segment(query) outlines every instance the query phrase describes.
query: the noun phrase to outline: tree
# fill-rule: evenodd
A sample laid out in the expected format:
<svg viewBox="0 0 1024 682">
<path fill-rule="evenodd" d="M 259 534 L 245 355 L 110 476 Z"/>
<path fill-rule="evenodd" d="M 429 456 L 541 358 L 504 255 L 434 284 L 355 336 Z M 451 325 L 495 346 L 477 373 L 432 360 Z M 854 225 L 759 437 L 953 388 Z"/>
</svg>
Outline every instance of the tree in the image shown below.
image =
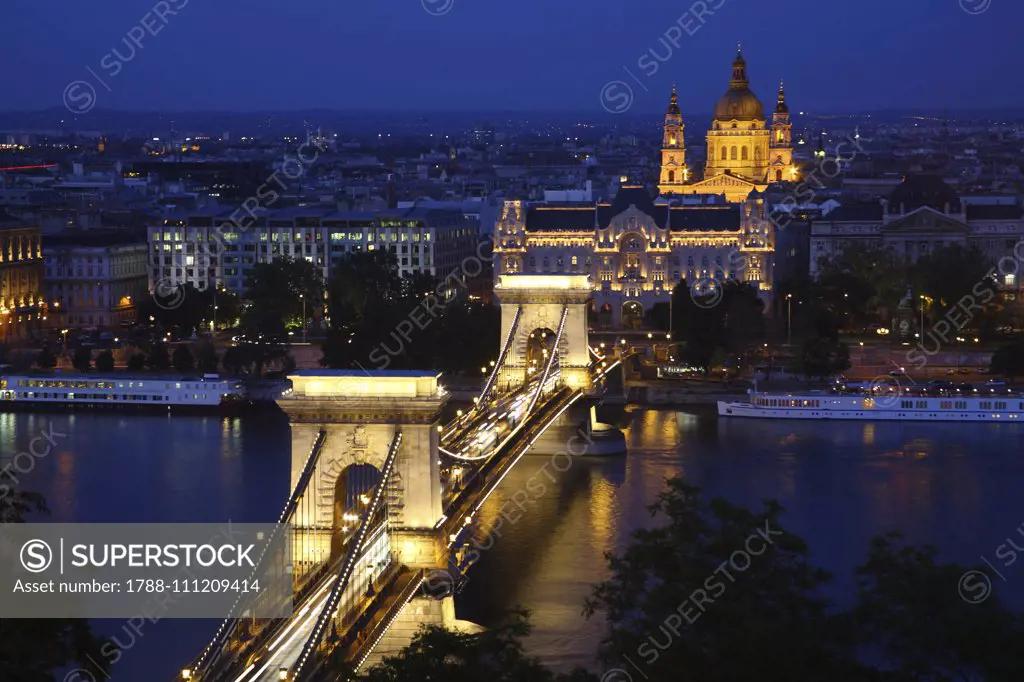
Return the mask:
<svg viewBox="0 0 1024 682">
<path fill-rule="evenodd" d="M 72 366 L 79 371 L 87 371 L 91 369 L 92 353 L 90 349 L 86 347 L 81 346 L 76 349 L 72 357 Z"/>
<path fill-rule="evenodd" d="M 0 619 L 0 658 L 3 668 L 3 680 L 13 682 L 54 682 L 57 678 L 54 671 L 69 667 L 83 668 L 95 672 L 97 677 L 106 676 L 109 666 L 99 669 L 97 662 L 106 663 L 102 652 L 108 640 L 93 635 L 88 619 Z M 44 514 L 48 512 L 45 500 L 40 494 L 13 489 L 0 496 L 0 525 L 10 523 L 23 523 L 31 514 Z"/>
<path fill-rule="evenodd" d="M 195 367 L 195 361 L 193 356 L 186 344 L 179 344 L 176 348 L 173 354 L 172 363 L 177 371 L 184 374 L 193 371 Z"/>
<path fill-rule="evenodd" d="M 815 336 L 804 342 L 797 360 L 797 366 L 800 372 L 809 378 L 813 377 L 822 378 L 844 371 L 850 367 L 849 349 L 846 344 L 830 338 L 824 338 Z"/>
<path fill-rule="evenodd" d="M 236 376 L 241 374 L 247 363 L 246 361 L 245 352 L 241 346 L 234 346 L 227 349 L 224 354 L 222 360 L 223 367 L 227 373 Z"/>
<path fill-rule="evenodd" d="M 152 346 L 146 360 L 146 365 L 152 369 L 157 370 L 167 370 L 170 366 L 170 359 L 167 347 L 163 342 L 155 342 Z"/>
<path fill-rule="evenodd" d="M 536 659 L 525 655 L 521 639 L 530 633 L 526 612 L 518 612 L 510 622 L 500 627 L 477 634 L 467 634 L 450 631 L 436 626 L 424 628 L 416 634 L 411 645 L 394 657 L 386 657 L 383 662 L 357 678 L 362 682 L 421 682 L 427 680 L 452 682 L 597 682 L 597 677 L 578 669 L 569 675 L 552 673 Z"/>
<path fill-rule="evenodd" d="M 250 303 L 242 315 L 242 326 L 251 333 L 275 336 L 283 334 L 288 325 L 301 327 L 303 312 L 308 318 L 317 316 L 322 305 L 324 287 L 320 271 L 314 264 L 303 259 L 284 258 L 268 263 L 257 263 L 251 269 L 246 281 L 247 290 L 244 297 Z"/>
<path fill-rule="evenodd" d="M 835 256 L 821 258 L 818 262 L 817 293 L 823 305 L 828 308 L 841 322 L 847 312 L 859 324 L 872 319 L 877 320 L 882 313 L 893 314 L 906 292 L 910 277 L 907 263 L 891 249 L 856 243 L 848 246 Z"/>
<path fill-rule="evenodd" d="M 96 357 L 95 364 L 97 371 L 108 373 L 114 371 L 115 365 L 114 357 L 112 351 L 108 349 L 103 351 Z"/>
<path fill-rule="evenodd" d="M 645 678 L 655 682 L 679 680 L 680 670 L 690 682 L 790 682 L 794 680 L 848 680 L 850 671 L 858 669 L 851 633 L 842 620 L 828 611 L 829 603 L 818 595 L 831 576 L 811 566 L 807 544 L 781 526 L 782 507 L 769 501 L 756 513 L 717 498 L 705 503 L 696 489 L 676 477 L 650 508 L 658 523 L 655 527 L 635 532 L 625 552 L 608 555 L 611 578 L 596 586 L 584 609 L 588 617 L 600 613 L 609 620 L 609 630 L 599 652 L 603 661 L 612 666 L 628 657 L 644 667 Z"/>
<path fill-rule="evenodd" d="M 990 373 L 1005 376 L 1012 382 L 1018 376 L 1024 375 L 1024 342 L 1016 342 L 999 348 L 993 355 L 990 362 Z"/>
<path fill-rule="evenodd" d="M 934 250 L 918 258 L 910 269 L 911 280 L 915 291 L 928 297 L 932 302 L 932 316 L 934 320 L 944 316 L 952 309 L 957 307 L 966 296 L 974 304 L 981 306 L 984 302 L 983 310 L 995 308 L 996 281 L 991 275 L 991 260 L 977 247 L 964 248 L 961 244 L 951 244 Z M 964 313 L 963 328 L 977 328 L 980 321 L 978 316 L 972 313 Z"/>
<path fill-rule="evenodd" d="M 203 341 L 196 346 L 197 363 L 201 371 L 205 373 L 216 373 L 219 361 L 216 348 L 211 342 Z"/>
<path fill-rule="evenodd" d="M 146 357 L 141 353 L 133 353 L 128 356 L 126 362 L 127 370 L 134 372 L 142 371 L 146 365 Z"/>
<path fill-rule="evenodd" d="M 944 682 L 948 680 L 981 680 L 994 682 L 1019 679 L 1024 666 L 1024 625 L 1019 615 L 1008 612 L 983 581 L 983 568 L 937 563 L 937 549 L 929 546 L 918 548 L 907 546 L 899 534 L 893 533 L 872 540 L 866 563 L 857 568 L 858 599 L 854 614 L 858 632 L 863 641 L 884 657 L 879 666 L 888 673 L 883 679 L 897 681 Z M 957 584 L 960 594 L 950 588 Z"/>
<path fill-rule="evenodd" d="M 56 367 L 58 361 L 55 355 L 53 354 L 48 345 L 44 345 L 40 351 L 36 359 L 36 364 L 42 369 L 51 369 Z"/>
<path fill-rule="evenodd" d="M 717 283 L 712 287 L 691 286 L 683 279 L 673 293 L 672 325 L 681 347 L 678 355 L 685 364 L 702 369 L 707 376 L 717 360 L 721 359 L 725 351 L 744 357 L 763 340 L 765 333 L 762 302 L 752 284 L 733 281 Z"/>
</svg>

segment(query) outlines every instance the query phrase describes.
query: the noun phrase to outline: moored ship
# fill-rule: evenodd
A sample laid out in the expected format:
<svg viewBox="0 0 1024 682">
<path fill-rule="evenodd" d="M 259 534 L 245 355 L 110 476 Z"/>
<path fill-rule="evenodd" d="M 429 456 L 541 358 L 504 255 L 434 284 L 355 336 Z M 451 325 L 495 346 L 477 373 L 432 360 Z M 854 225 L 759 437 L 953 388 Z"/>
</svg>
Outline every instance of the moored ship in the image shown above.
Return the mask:
<svg viewBox="0 0 1024 682">
<path fill-rule="evenodd" d="M 836 388 L 826 391 L 812 391 L 804 393 L 767 393 L 751 390 L 747 401 L 718 401 L 719 416 L 774 419 L 935 421 L 1024 423 L 1024 393 L 1004 388 L 985 387 L 973 388 L 909 388 L 884 385 L 857 391 Z"/>
<path fill-rule="evenodd" d="M 128 408 L 157 409 L 166 411 L 233 412 L 246 408 L 249 404 L 244 385 L 239 381 L 209 374 L 199 376 L 126 374 L 68 373 L 58 371 L 35 373 L 0 375 L 0 410 L 55 408 Z"/>
</svg>

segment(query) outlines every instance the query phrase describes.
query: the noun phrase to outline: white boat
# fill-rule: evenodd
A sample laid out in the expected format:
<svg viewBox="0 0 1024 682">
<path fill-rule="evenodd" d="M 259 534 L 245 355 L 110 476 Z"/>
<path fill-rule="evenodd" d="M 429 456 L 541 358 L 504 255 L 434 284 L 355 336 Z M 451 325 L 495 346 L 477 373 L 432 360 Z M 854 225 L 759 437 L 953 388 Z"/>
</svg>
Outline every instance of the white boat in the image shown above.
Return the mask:
<svg viewBox="0 0 1024 682">
<path fill-rule="evenodd" d="M 239 408 L 247 404 L 244 385 L 239 381 L 210 374 L 200 376 L 48 372 L 4 375 L 0 377 L 0 409 L 33 409 L 47 407 L 124 407 L 211 411 L 220 408 Z"/>
<path fill-rule="evenodd" d="M 858 392 L 837 390 L 801 393 L 770 393 L 750 391 L 748 400 L 743 402 L 718 401 L 719 416 L 772 419 L 931 421 L 984 422 L 1024 423 L 1024 394 L 1006 389 L 985 387 L 969 389 L 912 389 L 884 386 Z"/>
</svg>

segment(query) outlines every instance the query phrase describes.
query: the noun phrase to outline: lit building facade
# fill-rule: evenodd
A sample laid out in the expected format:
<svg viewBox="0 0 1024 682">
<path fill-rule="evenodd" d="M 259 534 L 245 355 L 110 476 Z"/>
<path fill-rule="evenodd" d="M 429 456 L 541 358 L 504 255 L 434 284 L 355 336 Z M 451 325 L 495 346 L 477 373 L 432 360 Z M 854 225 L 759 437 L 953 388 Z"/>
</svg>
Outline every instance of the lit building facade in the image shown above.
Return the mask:
<svg viewBox="0 0 1024 682">
<path fill-rule="evenodd" d="M 325 282 L 330 278 L 333 266 L 348 254 L 379 250 L 388 250 L 395 256 L 400 276 L 423 273 L 444 279 L 461 267 L 465 258 L 476 258 L 479 245 L 479 222 L 468 219 L 460 209 L 424 207 L 414 206 L 375 212 L 339 212 L 328 209 L 302 208 L 265 211 L 252 220 L 243 214 L 242 226 L 231 221 L 238 218 L 239 211 L 225 208 L 195 212 L 165 219 L 162 225 L 149 228 L 149 291 L 163 290 L 189 282 L 201 291 L 215 284 L 238 294 L 244 294 L 246 278 L 255 264 L 286 258 L 304 259 L 317 266 Z M 469 276 L 477 275 L 478 271 L 466 266 Z"/>
<path fill-rule="evenodd" d="M 635 328 L 641 325 L 645 315 L 657 302 L 668 303 L 675 285 L 682 279 L 702 291 L 712 290 L 728 280 L 753 282 L 767 304 L 771 294 L 775 235 L 763 198 L 754 195 L 738 205 L 710 197 L 671 202 L 663 198 L 655 202 L 643 187 L 623 185 L 611 203 L 583 204 L 530 204 L 519 201 L 506 201 L 494 235 L 495 275 L 543 273 L 588 274 L 593 288 L 593 309 L 599 324 L 614 328 Z"/>
<path fill-rule="evenodd" d="M 733 71 L 729 89 L 716 106 L 711 129 L 707 131 L 707 156 L 702 180 L 690 182 L 690 172 L 685 163 L 684 127 L 677 94 L 674 88 L 665 118 L 659 190 L 662 195 L 699 194 L 726 195 L 729 202 L 741 202 L 753 191 L 764 192 L 770 183 L 796 181 L 798 172 L 793 165 L 792 124 L 784 90 L 780 83 L 777 103 L 769 126 L 761 102 L 749 87 L 744 56 L 739 52 L 733 64 Z"/>
<path fill-rule="evenodd" d="M 0 342 L 14 343 L 40 337 L 47 311 L 43 291 L 43 257 L 40 231 L 38 227 L 0 223 Z"/>
<path fill-rule="evenodd" d="M 839 207 L 812 223 L 810 239 L 810 275 L 817 278 L 824 259 L 841 255 L 846 248 L 856 244 L 887 249 L 900 259 L 910 263 L 938 248 L 955 244 L 979 249 L 998 270 L 1000 278 L 998 284 L 1009 301 L 1023 294 L 1020 263 L 1024 257 L 1024 211 L 1014 200 L 1001 204 L 971 204 L 961 199 L 954 190 L 937 176 L 918 175 L 908 177 L 885 199 L 876 204 Z"/>
<path fill-rule="evenodd" d="M 45 237 L 45 268 L 46 296 L 56 323 L 69 328 L 116 327 L 136 321 L 136 306 L 147 292 L 148 270 L 148 249 L 146 244 L 130 242 L 122 234 L 85 234 L 79 235 L 58 235 Z"/>
</svg>

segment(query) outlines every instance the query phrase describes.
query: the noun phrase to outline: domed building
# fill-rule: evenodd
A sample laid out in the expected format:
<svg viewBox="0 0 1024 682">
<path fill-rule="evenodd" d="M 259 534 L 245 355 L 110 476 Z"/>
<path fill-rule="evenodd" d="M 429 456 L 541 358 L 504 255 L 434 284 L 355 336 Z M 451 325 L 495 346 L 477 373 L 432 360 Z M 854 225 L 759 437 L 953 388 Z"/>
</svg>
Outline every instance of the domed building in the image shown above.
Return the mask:
<svg viewBox="0 0 1024 682">
<path fill-rule="evenodd" d="M 751 91 L 743 53 L 739 50 L 733 64 L 729 89 L 717 103 L 711 128 L 707 133 L 707 156 L 703 180 L 689 184 L 689 172 L 684 165 L 685 153 L 682 118 L 674 87 L 666 115 L 659 189 L 662 194 L 725 194 L 729 202 L 742 202 L 752 191 L 763 192 L 769 183 L 795 181 L 797 173 L 792 164 L 791 123 L 784 90 L 780 84 L 777 104 L 769 128 L 760 99 Z"/>
</svg>

